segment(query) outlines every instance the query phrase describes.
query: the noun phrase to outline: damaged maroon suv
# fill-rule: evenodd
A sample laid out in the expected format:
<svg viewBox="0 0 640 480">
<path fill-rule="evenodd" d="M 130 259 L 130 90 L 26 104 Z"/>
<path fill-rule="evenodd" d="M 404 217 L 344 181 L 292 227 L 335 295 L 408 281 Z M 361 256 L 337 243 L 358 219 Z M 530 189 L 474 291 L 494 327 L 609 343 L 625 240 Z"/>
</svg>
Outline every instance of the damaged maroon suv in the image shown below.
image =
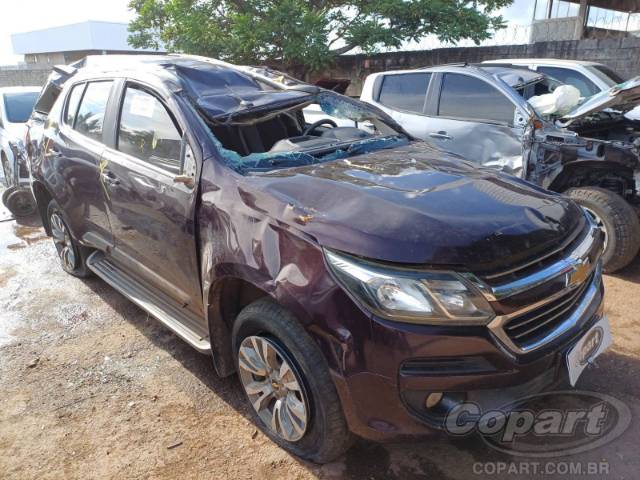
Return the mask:
<svg viewBox="0 0 640 480">
<path fill-rule="evenodd" d="M 260 429 L 293 454 L 318 462 L 330 461 L 346 450 L 354 434 L 376 440 L 438 432 L 450 410 L 467 401 L 490 409 L 564 381 L 574 384 L 585 363 L 603 348 L 593 348 L 593 329 L 607 333 L 601 274 L 602 235 L 578 206 L 568 199 L 504 174 L 476 168 L 412 138 L 379 109 L 265 69 L 234 66 L 206 58 L 171 56 L 89 57 L 76 65 L 56 68 L 36 105 L 27 139 L 33 191 L 47 233 L 52 236 L 63 269 L 79 278 L 94 272 L 201 352 L 211 354 L 216 372 L 223 377 L 237 373 Z"/>
</svg>

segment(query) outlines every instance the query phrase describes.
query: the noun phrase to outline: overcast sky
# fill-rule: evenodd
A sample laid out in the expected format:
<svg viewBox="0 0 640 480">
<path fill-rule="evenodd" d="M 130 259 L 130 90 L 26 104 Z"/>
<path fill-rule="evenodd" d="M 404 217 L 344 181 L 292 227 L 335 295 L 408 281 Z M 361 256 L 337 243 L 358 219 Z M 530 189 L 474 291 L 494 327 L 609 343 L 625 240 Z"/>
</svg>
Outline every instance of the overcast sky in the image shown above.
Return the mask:
<svg viewBox="0 0 640 480">
<path fill-rule="evenodd" d="M 14 64 L 22 60 L 22 56 L 13 55 L 10 34 L 18 33 L 90 20 L 125 22 L 131 21 L 133 15 L 127 8 L 128 0 L 3 0 L 0 9 L 0 65 Z M 528 24 L 531 18 L 534 0 L 515 0 L 514 4 L 503 13 L 511 23 Z"/>
</svg>

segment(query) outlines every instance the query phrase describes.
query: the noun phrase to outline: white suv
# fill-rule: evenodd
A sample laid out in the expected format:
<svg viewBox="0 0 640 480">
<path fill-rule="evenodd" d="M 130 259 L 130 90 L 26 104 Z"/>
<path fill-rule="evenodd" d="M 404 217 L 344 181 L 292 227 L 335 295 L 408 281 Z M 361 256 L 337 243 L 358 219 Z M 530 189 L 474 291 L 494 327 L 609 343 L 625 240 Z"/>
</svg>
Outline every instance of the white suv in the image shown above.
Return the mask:
<svg viewBox="0 0 640 480">
<path fill-rule="evenodd" d="M 7 188 L 2 194 L 3 204 L 16 216 L 28 215 L 33 212 L 35 205 L 29 187 L 29 178 L 24 151 L 24 139 L 26 131 L 26 122 L 30 117 L 35 103 L 38 98 L 41 88 L 34 86 L 27 87 L 5 87 L 0 89 L 0 173 Z"/>
</svg>

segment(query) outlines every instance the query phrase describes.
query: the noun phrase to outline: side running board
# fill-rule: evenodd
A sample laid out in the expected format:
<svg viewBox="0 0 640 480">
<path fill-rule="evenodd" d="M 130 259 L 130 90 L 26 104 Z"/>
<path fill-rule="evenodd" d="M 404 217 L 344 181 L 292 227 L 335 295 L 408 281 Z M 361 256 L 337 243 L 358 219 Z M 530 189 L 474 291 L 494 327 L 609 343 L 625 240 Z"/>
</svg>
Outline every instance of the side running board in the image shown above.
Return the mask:
<svg viewBox="0 0 640 480">
<path fill-rule="evenodd" d="M 100 251 L 96 251 L 87 258 L 87 267 L 115 289 L 176 333 L 180 337 L 200 352 L 208 353 L 212 350 L 208 337 L 203 336 L 197 332 L 200 319 L 161 293 L 153 290 L 146 286 L 116 265 Z"/>
</svg>

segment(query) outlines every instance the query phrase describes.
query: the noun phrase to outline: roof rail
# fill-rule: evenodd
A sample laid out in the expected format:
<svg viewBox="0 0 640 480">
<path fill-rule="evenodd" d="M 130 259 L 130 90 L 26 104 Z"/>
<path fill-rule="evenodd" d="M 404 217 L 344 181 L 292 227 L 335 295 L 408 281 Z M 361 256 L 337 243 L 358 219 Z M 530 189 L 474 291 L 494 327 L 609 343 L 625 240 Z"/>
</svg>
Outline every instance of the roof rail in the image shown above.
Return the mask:
<svg viewBox="0 0 640 480">
<path fill-rule="evenodd" d="M 465 67 L 471 65 L 467 62 L 454 62 L 445 64 L 428 65 L 412 68 L 416 70 L 429 68 L 436 67 L 456 66 L 460 66 Z"/>
</svg>

